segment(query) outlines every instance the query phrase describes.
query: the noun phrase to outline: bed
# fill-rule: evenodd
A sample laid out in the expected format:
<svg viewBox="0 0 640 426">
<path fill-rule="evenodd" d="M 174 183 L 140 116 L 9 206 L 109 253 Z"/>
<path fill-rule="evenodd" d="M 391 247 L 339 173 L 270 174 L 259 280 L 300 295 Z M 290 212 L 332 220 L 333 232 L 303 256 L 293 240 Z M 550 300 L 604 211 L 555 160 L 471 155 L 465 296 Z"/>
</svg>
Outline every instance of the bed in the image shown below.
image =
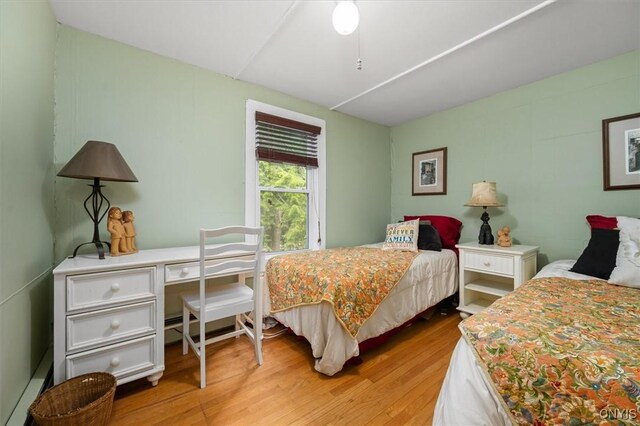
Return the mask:
<svg viewBox="0 0 640 426">
<path fill-rule="evenodd" d="M 271 293 L 265 299 L 265 310 L 279 322 L 288 327 L 297 335 L 302 336 L 310 343 L 315 361 L 315 368 L 318 372 L 331 376 L 342 370 L 346 362 L 360 353 L 359 344 L 389 332 L 446 298 L 456 293 L 458 288 L 457 259 L 456 255 L 452 250 L 442 249 L 442 251 L 425 251 L 421 250 L 412 256 L 410 264 L 397 283 L 386 295 L 370 317 L 356 330 L 346 325 L 341 316 L 337 314 L 333 304 L 326 301 L 310 304 L 305 304 L 274 312 L 271 305 Z M 272 292 L 295 292 L 295 283 L 288 281 L 276 290 L 274 285 L 267 280 L 265 288 Z M 375 255 L 385 252 L 381 248 L 382 244 L 362 246 Z M 332 265 L 328 264 L 322 268 L 331 271 Z M 358 313 L 358 305 L 353 308 Z"/>
<path fill-rule="evenodd" d="M 640 289 L 613 285 L 595 277 L 569 272 L 576 260 L 560 260 L 545 266 L 533 279 L 485 310 L 459 324 L 463 335 L 455 349 L 434 411 L 434 425 L 496 425 L 521 424 L 589 424 L 605 422 L 636 425 L 640 418 Z"/>
</svg>

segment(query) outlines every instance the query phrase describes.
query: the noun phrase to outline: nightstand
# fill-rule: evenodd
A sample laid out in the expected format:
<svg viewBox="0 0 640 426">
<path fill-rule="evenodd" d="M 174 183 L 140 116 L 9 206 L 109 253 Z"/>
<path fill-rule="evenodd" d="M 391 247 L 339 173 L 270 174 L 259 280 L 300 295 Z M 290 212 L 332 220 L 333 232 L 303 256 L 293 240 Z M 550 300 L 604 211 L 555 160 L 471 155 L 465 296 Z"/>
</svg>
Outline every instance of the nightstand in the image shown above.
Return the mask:
<svg viewBox="0 0 640 426">
<path fill-rule="evenodd" d="M 476 242 L 457 244 L 456 246 L 459 250 L 459 267 L 460 303 L 458 308 L 463 318 L 481 311 L 490 305 L 496 300 L 506 295 L 534 276 L 537 270 L 537 246 L 515 245 L 508 247 L 502 247 L 495 245 L 481 245 Z"/>
</svg>

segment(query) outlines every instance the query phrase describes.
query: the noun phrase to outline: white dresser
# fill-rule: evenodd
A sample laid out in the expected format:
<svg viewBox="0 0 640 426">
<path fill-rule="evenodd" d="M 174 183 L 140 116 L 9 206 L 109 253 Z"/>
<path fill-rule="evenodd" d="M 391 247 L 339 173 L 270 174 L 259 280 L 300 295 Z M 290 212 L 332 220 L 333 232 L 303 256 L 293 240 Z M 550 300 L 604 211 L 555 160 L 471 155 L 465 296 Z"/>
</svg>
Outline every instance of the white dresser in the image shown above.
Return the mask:
<svg viewBox="0 0 640 426">
<path fill-rule="evenodd" d="M 155 386 L 164 372 L 164 286 L 199 279 L 199 246 L 189 247 L 143 250 L 136 254 L 98 259 L 97 254 L 83 255 L 62 261 L 54 270 L 54 383 L 58 384 L 66 379 L 93 371 L 105 371 L 114 374 L 120 384 L 145 377 Z M 213 259 L 207 263 L 220 262 L 223 258 Z"/>
<path fill-rule="evenodd" d="M 501 297 L 509 293 L 534 276 L 537 271 L 537 258 L 538 246 L 514 245 L 510 247 L 502 247 L 495 245 L 481 245 L 476 242 L 455 245 L 459 250 L 459 265 L 460 303 L 458 309 L 463 317 L 479 312 Z"/>
</svg>

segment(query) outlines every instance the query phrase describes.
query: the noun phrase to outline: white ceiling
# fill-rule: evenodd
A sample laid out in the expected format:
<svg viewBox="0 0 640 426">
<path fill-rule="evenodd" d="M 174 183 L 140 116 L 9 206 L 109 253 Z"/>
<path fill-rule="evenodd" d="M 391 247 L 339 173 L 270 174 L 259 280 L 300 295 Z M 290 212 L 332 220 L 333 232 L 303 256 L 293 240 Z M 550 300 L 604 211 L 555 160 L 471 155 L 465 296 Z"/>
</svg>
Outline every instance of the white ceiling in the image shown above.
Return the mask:
<svg viewBox="0 0 640 426">
<path fill-rule="evenodd" d="M 392 126 L 614 56 L 640 48 L 640 0 L 492 0 L 356 1 L 361 16 L 359 29 L 350 36 L 341 36 L 333 30 L 330 18 L 336 1 L 271 0 L 231 1 L 188 0 L 51 0 L 57 18 L 61 23 L 242 80 L 254 83 L 370 121 Z M 359 38 L 363 70 L 356 70 Z"/>
</svg>

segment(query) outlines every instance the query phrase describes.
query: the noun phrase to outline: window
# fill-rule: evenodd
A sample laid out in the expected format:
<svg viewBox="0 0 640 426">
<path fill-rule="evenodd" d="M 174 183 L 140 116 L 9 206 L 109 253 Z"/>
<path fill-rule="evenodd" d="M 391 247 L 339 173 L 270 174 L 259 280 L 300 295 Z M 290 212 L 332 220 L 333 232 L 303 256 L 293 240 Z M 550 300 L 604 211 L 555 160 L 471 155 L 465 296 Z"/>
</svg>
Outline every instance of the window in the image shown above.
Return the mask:
<svg viewBox="0 0 640 426">
<path fill-rule="evenodd" d="M 319 119 L 258 102 L 249 99 L 246 110 L 246 226 L 264 226 L 264 252 L 282 252 L 324 248 L 325 188 L 325 121 Z"/>
</svg>

